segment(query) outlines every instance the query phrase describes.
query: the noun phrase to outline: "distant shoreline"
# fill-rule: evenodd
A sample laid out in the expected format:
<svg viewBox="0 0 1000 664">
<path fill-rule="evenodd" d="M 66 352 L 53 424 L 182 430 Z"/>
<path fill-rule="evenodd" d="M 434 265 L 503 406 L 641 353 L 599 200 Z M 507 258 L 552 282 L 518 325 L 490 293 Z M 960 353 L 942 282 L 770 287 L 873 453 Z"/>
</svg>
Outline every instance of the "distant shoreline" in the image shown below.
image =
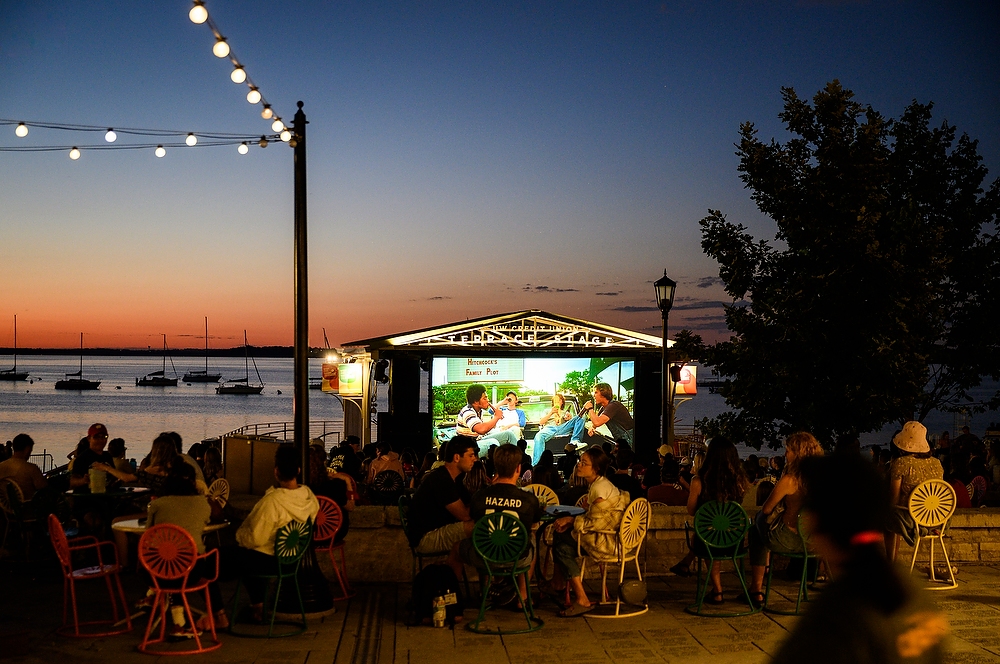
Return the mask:
<svg viewBox="0 0 1000 664">
<path fill-rule="evenodd" d="M 164 353 L 161 347 L 151 347 L 146 349 L 125 348 L 121 349 L 105 348 L 86 348 L 83 352 L 83 356 L 127 356 L 160 357 Z M 272 358 L 293 358 L 293 346 L 277 346 L 257 347 L 250 345 L 250 354 L 257 358 L 267 357 Z M 18 348 L 17 350 L 17 356 L 42 355 L 80 356 L 80 348 Z M 209 353 L 209 357 L 243 357 L 245 348 L 241 345 L 230 348 L 212 348 Z M 171 357 L 205 357 L 205 350 L 196 348 L 169 349 L 166 354 Z M 310 348 L 309 357 L 324 357 L 329 350 L 321 348 Z M 0 359 L 14 354 L 13 348 L 0 348 Z"/>
</svg>

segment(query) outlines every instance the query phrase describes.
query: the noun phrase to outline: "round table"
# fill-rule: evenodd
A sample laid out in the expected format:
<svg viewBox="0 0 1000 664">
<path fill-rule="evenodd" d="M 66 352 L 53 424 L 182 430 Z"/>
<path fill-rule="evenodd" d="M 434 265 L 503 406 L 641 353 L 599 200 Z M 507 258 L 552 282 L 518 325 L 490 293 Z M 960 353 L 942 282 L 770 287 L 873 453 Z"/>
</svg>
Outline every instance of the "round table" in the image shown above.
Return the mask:
<svg viewBox="0 0 1000 664">
<path fill-rule="evenodd" d="M 112 524 L 112 529 L 122 532 L 129 533 L 142 534 L 147 530 L 146 519 L 129 519 L 120 521 Z M 204 527 L 203 533 L 208 533 L 217 531 L 227 527 L 231 524 L 227 521 L 211 523 Z"/>
</svg>

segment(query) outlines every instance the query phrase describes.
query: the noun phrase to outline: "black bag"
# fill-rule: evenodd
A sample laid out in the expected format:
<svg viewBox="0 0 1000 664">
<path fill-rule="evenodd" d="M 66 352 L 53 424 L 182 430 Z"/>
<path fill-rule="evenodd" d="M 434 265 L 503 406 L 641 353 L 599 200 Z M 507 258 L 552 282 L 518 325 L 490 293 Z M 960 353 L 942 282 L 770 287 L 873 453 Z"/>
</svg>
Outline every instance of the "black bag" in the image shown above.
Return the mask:
<svg viewBox="0 0 1000 664">
<path fill-rule="evenodd" d="M 460 593 L 460 584 L 453 571 L 447 564 L 432 564 L 424 567 L 414 578 L 412 589 L 412 596 L 409 607 L 411 617 L 410 624 L 432 624 L 434 598 L 440 597 L 446 598 L 446 622 L 453 624 L 455 616 L 461 616 L 464 608 L 464 603 Z"/>
</svg>

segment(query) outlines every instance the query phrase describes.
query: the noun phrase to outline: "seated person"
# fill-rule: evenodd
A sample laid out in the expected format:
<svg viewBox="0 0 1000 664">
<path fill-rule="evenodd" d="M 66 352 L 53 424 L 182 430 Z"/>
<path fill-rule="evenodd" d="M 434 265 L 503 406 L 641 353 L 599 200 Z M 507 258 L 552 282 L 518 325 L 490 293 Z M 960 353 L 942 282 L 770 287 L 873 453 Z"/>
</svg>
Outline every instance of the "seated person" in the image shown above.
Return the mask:
<svg viewBox="0 0 1000 664">
<path fill-rule="evenodd" d="M 349 512 L 354 510 L 355 506 L 353 497 L 349 495 L 349 486 L 348 482 L 352 482 L 350 476 L 343 474 L 338 476 L 325 468 L 326 453 L 322 444 L 310 444 L 309 453 L 310 470 L 308 480 L 308 486 L 316 496 L 323 496 L 331 499 L 341 508 L 342 521 L 333 541 L 335 545 L 341 543 L 345 538 L 350 526 Z"/>
<path fill-rule="evenodd" d="M 551 450 L 545 450 L 542 455 L 538 463 L 532 470 L 531 483 L 544 485 L 556 491 L 560 490 L 564 484 L 554 464 L 554 456 Z"/>
<path fill-rule="evenodd" d="M 496 428 L 498 431 L 510 431 L 520 439 L 523 434 L 523 430 L 526 424 L 526 415 L 523 410 L 517 407 L 520 403 L 515 392 L 511 391 L 505 395 L 504 401 L 500 404 L 500 408 L 503 418 Z"/>
<path fill-rule="evenodd" d="M 392 451 L 389 442 L 378 442 L 376 446 L 376 458 L 372 460 L 368 470 L 366 484 L 371 484 L 375 476 L 381 472 L 387 470 L 391 470 L 397 472 L 403 481 L 405 487 L 405 473 L 401 462 L 397 453 Z"/>
<path fill-rule="evenodd" d="M 885 540 L 885 545 L 891 561 L 895 558 L 898 534 L 910 545 L 914 544 L 918 528 L 907 510 L 910 495 L 917 486 L 929 479 L 943 479 L 944 473 L 941 461 L 932 456 L 924 425 L 916 421 L 905 422 L 903 429 L 891 441 L 901 454 L 893 460 L 889 468 L 891 503 L 894 507 Z"/>
<path fill-rule="evenodd" d="M 503 419 L 503 412 L 499 408 L 493 409 L 493 417 L 489 420 L 483 420 L 482 413 L 492 410 L 485 386 L 478 384 L 472 384 L 466 391 L 467 404 L 458 414 L 456 420 L 456 435 L 469 437 L 475 440 L 480 440 L 487 446 L 491 443 L 501 444 L 506 443 L 515 444 L 520 436 L 509 430 L 502 430 L 498 428 Z"/>
<path fill-rule="evenodd" d="M 798 553 L 802 551 L 802 544 L 798 529 L 798 518 L 804 499 L 799 472 L 799 465 L 805 458 L 823 455 L 823 448 L 813 435 L 805 432 L 797 432 L 788 437 L 785 444 L 786 471 L 774 487 L 755 520 L 754 526 L 749 533 L 750 556 L 752 575 L 749 590 L 751 602 L 758 608 L 764 603 L 763 580 L 770 552 L 785 553 Z M 783 511 L 772 517 L 779 505 L 783 505 Z"/>
<path fill-rule="evenodd" d="M 672 456 L 668 456 L 664 460 L 660 470 L 660 484 L 648 488 L 647 497 L 650 502 L 659 502 L 671 506 L 686 506 L 688 501 L 689 493 L 679 482 L 679 464 Z"/>
<path fill-rule="evenodd" d="M 455 572 L 457 578 L 462 578 L 464 570 L 458 551 L 458 543 L 470 536 L 474 525 L 467 506 L 469 498 L 463 484 L 457 480 L 461 474 L 469 472 L 477 460 L 477 445 L 475 439 L 465 436 L 456 436 L 447 442 L 444 465 L 427 473 L 416 490 L 407 513 L 408 519 L 407 537 L 415 552 L 423 554 L 450 552 L 448 563 Z"/>
<path fill-rule="evenodd" d="M 596 436 L 595 431 L 603 425 L 610 431 L 612 440 L 625 439 L 630 446 L 634 441 L 634 420 L 626 407 L 614 398 L 614 394 L 610 385 L 606 383 L 599 383 L 593 389 L 593 402 L 589 401 L 585 403 L 583 409 L 585 413 L 593 409 L 595 403 L 598 410 L 590 415 L 590 420 L 586 427 L 591 437 Z"/>
<path fill-rule="evenodd" d="M 70 481 L 70 488 L 80 488 L 89 487 L 89 470 L 94 463 L 101 463 L 114 467 L 113 457 L 104 449 L 108 442 L 108 432 L 104 424 L 98 423 L 89 426 L 86 447 L 82 441 L 78 447 L 73 460 Z"/>
<path fill-rule="evenodd" d="M 32 453 L 34 442 L 29 435 L 22 433 L 14 437 L 11 444 L 12 456 L 8 459 L 0 463 L 0 479 L 9 478 L 19 486 L 26 501 L 32 500 L 36 492 L 47 487 L 47 481 L 37 465 L 28 461 Z"/>
<path fill-rule="evenodd" d="M 539 424 L 540 429 L 533 442 L 532 463 L 537 465 L 545 448 L 545 442 L 557 435 L 568 435 L 572 430 L 560 434 L 555 431 L 569 422 L 574 416 L 565 406 L 565 397 L 561 394 L 557 393 L 552 396 L 552 408 L 540 417 Z M 539 439 L 537 435 L 545 431 L 546 435 Z"/>
<path fill-rule="evenodd" d="M 114 466 L 117 470 L 130 473 L 133 472 L 132 466 L 125 457 L 127 449 L 123 438 L 114 438 L 108 444 L 108 451 L 114 461 Z"/>
<path fill-rule="evenodd" d="M 278 530 L 293 521 L 315 520 L 319 507 L 318 501 L 309 487 L 298 484 L 297 477 L 301 470 L 300 453 L 292 444 L 281 444 L 276 451 L 274 474 L 279 486 L 269 488 L 252 510 L 236 533 L 237 546 L 224 549 L 222 553 L 222 568 L 226 575 L 236 574 L 274 574 L 277 568 L 274 556 L 275 540 Z M 246 588 L 250 597 L 252 618 L 256 621 L 263 620 L 264 581 L 257 579 L 246 579 Z"/>
<path fill-rule="evenodd" d="M 581 568 L 577 560 L 577 540 L 585 551 L 613 552 L 617 550 L 618 543 L 617 530 L 624 511 L 629 502 L 628 494 L 620 492 L 606 477 L 611 459 L 598 447 L 592 447 L 583 452 L 576 469 L 576 476 L 588 485 L 587 512 L 581 516 L 557 518 L 552 525 L 552 546 L 555 571 L 552 584 L 542 590 L 559 603 L 568 579 L 575 596 L 575 602 L 558 614 L 562 617 L 577 616 L 589 612 L 593 607 L 586 594 L 582 580 Z"/>
<path fill-rule="evenodd" d="M 195 471 L 177 456 L 175 456 L 162 489 L 162 495 L 149 503 L 147 527 L 165 523 L 179 526 L 191 535 L 195 543 L 199 555 L 206 553 L 203 538 L 204 527 L 210 522 L 211 510 L 207 498 L 199 494 L 195 484 Z M 217 582 L 213 582 L 208 586 L 216 629 L 228 628 L 229 624 L 224 608 L 224 601 Z M 202 578 L 210 578 L 214 573 L 215 561 L 208 559 L 199 561 L 190 577 L 192 581 Z M 197 627 L 200 631 L 210 629 L 210 618 L 207 614 L 198 621 Z M 184 625 L 175 625 L 174 633 L 182 633 Z"/>
<path fill-rule="evenodd" d="M 498 511 L 507 512 L 517 517 L 524 525 L 530 529 L 541 520 L 542 510 L 535 494 L 517 487 L 517 482 L 520 472 L 521 451 L 515 446 L 505 444 L 498 447 L 494 455 L 494 462 L 497 474 L 492 483 L 483 487 L 472 496 L 469 512 L 474 521 Z M 483 562 L 475 548 L 471 539 L 465 539 L 460 542 L 460 554 L 463 561 L 480 569 L 485 569 Z M 518 577 L 519 594 L 522 600 L 527 598 L 524 574 Z M 520 562 L 525 565 L 529 564 L 533 555 L 533 546 L 529 546 Z M 529 543 L 534 539 L 529 536 Z"/>
</svg>

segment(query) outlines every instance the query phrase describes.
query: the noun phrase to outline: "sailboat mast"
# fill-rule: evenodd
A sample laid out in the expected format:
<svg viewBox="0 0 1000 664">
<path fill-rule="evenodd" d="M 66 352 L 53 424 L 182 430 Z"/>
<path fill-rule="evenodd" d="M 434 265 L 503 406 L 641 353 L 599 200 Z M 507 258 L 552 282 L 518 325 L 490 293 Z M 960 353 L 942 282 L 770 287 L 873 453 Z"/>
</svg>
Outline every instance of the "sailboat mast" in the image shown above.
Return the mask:
<svg viewBox="0 0 1000 664">
<path fill-rule="evenodd" d="M 83 349 L 83 339 L 85 333 L 81 332 L 80 337 L 80 376 L 82 379 L 82 369 Z"/>
<path fill-rule="evenodd" d="M 205 318 L 205 372 L 207 376 L 208 370 L 208 358 L 209 354 L 208 341 L 208 330 L 207 315 Z"/>
<path fill-rule="evenodd" d="M 17 334 L 16 313 L 14 316 L 14 338 L 13 361 L 13 373 L 16 373 L 17 367 L 16 363 L 17 357 Z"/>
<path fill-rule="evenodd" d="M 244 331 L 245 343 L 244 345 L 245 349 L 245 375 L 248 379 L 249 376 L 248 371 L 248 346 L 246 330 Z M 248 383 L 249 385 L 249 380 Z"/>
<path fill-rule="evenodd" d="M 165 363 L 167 347 L 166 346 L 166 337 L 165 333 L 161 333 L 163 338 L 163 347 L 162 368 L 163 374 L 165 377 Z"/>
</svg>

